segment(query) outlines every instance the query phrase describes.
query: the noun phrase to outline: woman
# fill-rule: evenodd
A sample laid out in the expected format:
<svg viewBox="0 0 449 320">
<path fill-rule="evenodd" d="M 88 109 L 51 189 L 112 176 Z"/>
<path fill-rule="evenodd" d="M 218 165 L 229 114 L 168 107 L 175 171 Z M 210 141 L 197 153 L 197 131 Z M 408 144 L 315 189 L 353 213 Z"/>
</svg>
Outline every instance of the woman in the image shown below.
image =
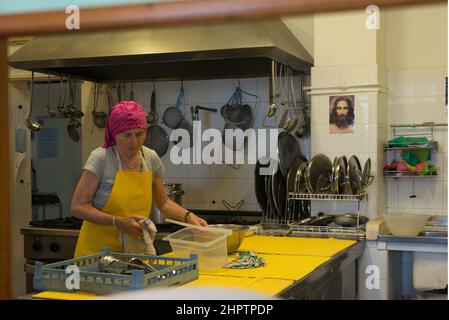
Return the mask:
<svg viewBox="0 0 449 320">
<path fill-rule="evenodd" d="M 151 210 L 153 198 L 162 213 L 171 218 L 201 226 L 207 226 L 207 222 L 169 199 L 166 195 L 161 176 L 165 169 L 156 152 L 143 146 L 147 133 L 145 112 L 142 106 L 132 101 L 122 101 L 112 108 L 108 116 L 103 146 L 92 151 L 84 167 L 83 172 L 72 199 L 71 209 L 72 215 L 84 220 L 76 246 L 75 257 L 90 255 L 101 251 L 102 247 L 110 247 L 115 252 L 121 252 L 119 237 L 120 231 L 124 232 L 133 237 L 142 237 L 142 229 L 138 221 L 148 218 Z"/>
</svg>

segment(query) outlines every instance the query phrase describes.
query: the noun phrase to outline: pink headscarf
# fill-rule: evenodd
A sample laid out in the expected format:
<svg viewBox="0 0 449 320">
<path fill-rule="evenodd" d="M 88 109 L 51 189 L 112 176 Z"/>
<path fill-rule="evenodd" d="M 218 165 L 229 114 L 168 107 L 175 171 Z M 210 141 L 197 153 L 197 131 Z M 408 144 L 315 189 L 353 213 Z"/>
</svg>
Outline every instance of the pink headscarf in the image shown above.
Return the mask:
<svg viewBox="0 0 449 320">
<path fill-rule="evenodd" d="M 132 129 L 138 128 L 147 129 L 146 122 L 146 115 L 143 107 L 137 103 L 133 101 L 121 101 L 116 105 L 112 107 L 108 115 L 106 123 L 104 141 L 103 147 L 107 148 L 112 146 L 116 144 L 115 136 L 120 133 Z"/>
</svg>

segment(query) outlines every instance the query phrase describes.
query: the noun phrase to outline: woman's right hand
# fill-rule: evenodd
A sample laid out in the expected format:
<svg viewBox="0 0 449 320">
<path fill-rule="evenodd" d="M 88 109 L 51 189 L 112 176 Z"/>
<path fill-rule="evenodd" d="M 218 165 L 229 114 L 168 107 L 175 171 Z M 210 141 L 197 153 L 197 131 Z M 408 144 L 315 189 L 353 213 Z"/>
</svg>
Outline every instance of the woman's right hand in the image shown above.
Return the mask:
<svg viewBox="0 0 449 320">
<path fill-rule="evenodd" d="M 145 219 L 145 217 L 139 216 L 131 216 L 129 217 L 116 217 L 116 225 L 118 229 L 126 233 L 132 237 L 137 238 L 142 238 L 143 235 L 141 226 L 138 222 L 143 219 Z"/>
</svg>

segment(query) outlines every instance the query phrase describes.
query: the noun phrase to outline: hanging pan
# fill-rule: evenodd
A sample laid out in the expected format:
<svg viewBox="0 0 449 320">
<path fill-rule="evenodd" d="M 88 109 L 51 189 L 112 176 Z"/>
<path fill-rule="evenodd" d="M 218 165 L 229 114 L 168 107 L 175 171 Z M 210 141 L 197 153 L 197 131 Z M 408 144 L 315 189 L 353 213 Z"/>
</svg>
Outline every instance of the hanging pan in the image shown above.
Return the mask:
<svg viewBox="0 0 449 320">
<path fill-rule="evenodd" d="M 147 129 L 147 136 L 144 145 L 149 148 L 155 150 L 159 157 L 162 157 L 167 151 L 169 147 L 169 137 L 165 129 L 157 124 L 157 117 L 153 117 L 151 125 Z M 151 107 L 154 115 L 156 115 L 156 93 L 154 89 L 152 93 L 151 103 Z"/>
<path fill-rule="evenodd" d="M 295 159 L 300 158 L 304 161 L 307 161 L 307 159 L 302 152 L 298 141 L 288 132 L 284 131 L 279 134 L 278 139 L 278 155 L 280 163 L 280 168 L 283 175 L 286 179 L 291 166 Z"/>
<path fill-rule="evenodd" d="M 166 109 L 163 115 L 163 121 L 166 126 L 173 129 L 176 129 L 180 127 L 181 123 L 184 119 L 184 115 L 182 111 L 181 110 L 181 105 L 184 99 L 184 89 L 182 85 L 177 99 L 176 104 L 174 107 L 170 107 Z"/>
<path fill-rule="evenodd" d="M 98 128 L 103 128 L 106 126 L 107 112 L 97 111 L 97 107 L 101 88 L 100 84 L 96 83 L 94 85 L 94 105 L 92 113 L 94 125 Z"/>
<path fill-rule="evenodd" d="M 254 185 L 256 198 L 260 208 L 265 215 L 268 214 L 269 208 L 268 199 L 265 181 L 266 179 L 266 175 L 263 175 L 260 169 L 270 167 L 271 159 L 267 157 L 263 157 L 258 160 L 255 167 Z"/>
</svg>

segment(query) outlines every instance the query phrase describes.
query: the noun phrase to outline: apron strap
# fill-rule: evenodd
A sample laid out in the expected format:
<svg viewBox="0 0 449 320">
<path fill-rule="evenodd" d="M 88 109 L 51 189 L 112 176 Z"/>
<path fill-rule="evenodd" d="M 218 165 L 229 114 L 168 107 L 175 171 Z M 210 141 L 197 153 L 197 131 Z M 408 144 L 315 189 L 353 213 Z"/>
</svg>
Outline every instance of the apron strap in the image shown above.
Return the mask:
<svg viewBox="0 0 449 320">
<path fill-rule="evenodd" d="M 144 157 L 143 156 L 143 150 L 141 149 L 139 154 L 140 154 L 142 160 L 141 171 L 144 172 L 149 171 L 149 170 Z M 119 154 L 116 148 L 116 145 L 113 146 L 113 151 L 116 156 L 118 160 L 119 167 L 119 171 L 123 171 L 122 168 L 121 160 L 120 159 Z"/>
</svg>

